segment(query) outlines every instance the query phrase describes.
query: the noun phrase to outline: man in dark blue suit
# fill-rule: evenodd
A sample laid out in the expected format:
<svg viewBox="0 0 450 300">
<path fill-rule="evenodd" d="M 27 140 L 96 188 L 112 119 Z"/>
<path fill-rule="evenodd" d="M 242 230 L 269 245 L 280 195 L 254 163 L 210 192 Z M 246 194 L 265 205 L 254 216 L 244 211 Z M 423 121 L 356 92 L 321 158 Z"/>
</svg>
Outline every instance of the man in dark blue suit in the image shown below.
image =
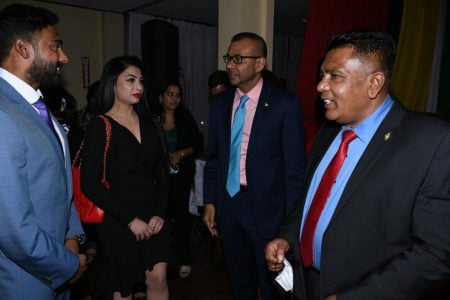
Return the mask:
<svg viewBox="0 0 450 300">
<path fill-rule="evenodd" d="M 267 50 L 266 43 L 261 37 L 253 33 L 244 32 L 234 36 L 224 59 L 230 83 L 235 87 L 215 96 L 211 104 L 208 141 L 208 157 L 204 172 L 204 197 L 205 207 L 204 220 L 214 235 L 216 222 L 222 238 L 225 258 L 231 285 L 235 298 L 249 300 L 258 299 L 258 288 L 264 300 L 275 299 L 274 290 L 265 264 L 264 247 L 273 237 L 282 220 L 299 196 L 305 168 L 304 136 L 302 124 L 302 117 L 299 98 L 290 92 L 276 88 L 263 80 L 261 73 L 265 69 Z M 242 126 L 236 126 L 240 121 Z"/>
</svg>

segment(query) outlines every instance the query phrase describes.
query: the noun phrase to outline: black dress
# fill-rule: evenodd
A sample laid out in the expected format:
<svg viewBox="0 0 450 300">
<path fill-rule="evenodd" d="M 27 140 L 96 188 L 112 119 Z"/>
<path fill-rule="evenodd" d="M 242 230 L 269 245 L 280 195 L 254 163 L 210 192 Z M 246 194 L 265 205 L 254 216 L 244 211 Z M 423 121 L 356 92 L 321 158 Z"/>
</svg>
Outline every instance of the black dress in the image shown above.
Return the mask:
<svg viewBox="0 0 450 300">
<path fill-rule="evenodd" d="M 132 292 L 133 286 L 145 280 L 145 269 L 152 270 L 154 265 L 159 262 L 168 262 L 171 258 L 169 230 L 166 222 L 161 231 L 147 240 L 137 242 L 134 235 L 126 226 L 136 217 L 146 222 L 153 216 L 166 217 L 168 190 L 167 164 L 161 137 L 156 126 L 150 118 L 140 117 L 141 144 L 130 131 L 109 117 L 111 125 L 111 139 L 107 159 L 106 176 L 110 186 L 109 191 L 100 182 L 103 166 L 103 156 L 105 141 L 105 126 L 103 120 L 97 117 L 90 122 L 88 127 L 81 165 L 81 186 L 84 193 L 99 207 L 105 211 L 105 217 L 103 223 L 97 225 L 98 234 L 104 257 L 104 263 L 100 274 L 101 278 L 100 290 L 96 294 L 106 293 L 108 299 L 113 291 L 120 291 L 124 298 Z"/>
</svg>

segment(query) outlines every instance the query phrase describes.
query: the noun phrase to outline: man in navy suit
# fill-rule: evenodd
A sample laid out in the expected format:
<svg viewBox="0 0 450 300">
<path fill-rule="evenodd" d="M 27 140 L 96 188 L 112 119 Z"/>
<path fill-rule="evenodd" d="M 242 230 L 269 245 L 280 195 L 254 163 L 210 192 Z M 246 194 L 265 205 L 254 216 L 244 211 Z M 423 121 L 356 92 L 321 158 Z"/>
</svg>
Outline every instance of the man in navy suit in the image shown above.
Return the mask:
<svg viewBox="0 0 450 300">
<path fill-rule="evenodd" d="M 63 129 L 44 106 L 39 106 L 42 95 L 39 88 L 42 84 L 51 85 L 58 81 L 61 65 L 69 61 L 62 49 L 62 41 L 54 26 L 58 19 L 55 14 L 45 9 L 19 4 L 13 4 L 0 11 L 0 190 L 0 299 L 50 299 L 67 297 L 68 293 L 61 293 L 66 284 L 74 281 L 81 277 L 86 268 L 86 256 L 78 254 L 78 244 L 82 238 L 83 231 L 76 211 L 71 200 L 72 192 L 71 166 L 67 140 Z"/>
<path fill-rule="evenodd" d="M 266 243 L 272 239 L 281 222 L 299 196 L 305 168 L 304 137 L 300 104 L 299 98 L 292 93 L 277 88 L 264 81 L 261 74 L 265 67 L 267 51 L 266 43 L 261 37 L 253 33 L 244 32 L 234 35 L 224 59 L 230 83 L 235 87 L 219 94 L 214 97 L 210 109 L 207 160 L 204 170 L 204 200 L 205 204 L 204 221 L 213 233 L 217 233 L 214 227 L 216 223 L 223 241 L 223 248 L 230 281 L 235 299 L 251 300 L 258 299 L 258 289 L 264 300 L 275 299 L 276 295 L 265 265 L 264 250 Z M 239 148 L 237 155 L 229 142 L 234 134 L 234 127 L 242 97 L 247 99 L 242 106 L 245 110 L 242 133 L 237 140 Z M 229 166 L 233 153 L 238 160 L 237 179 Z"/>
<path fill-rule="evenodd" d="M 321 80 L 317 86 L 325 107 L 327 121 L 318 135 L 309 158 L 306 176 L 307 189 L 278 232 L 276 239 L 268 244 L 266 254 L 269 270 L 280 271 L 286 254 L 294 265 L 296 299 L 315 300 L 351 300 L 355 299 L 374 300 L 407 300 L 422 299 L 434 285 L 450 276 L 450 125 L 429 115 L 417 113 L 408 110 L 390 96 L 389 91 L 395 57 L 395 42 L 387 33 L 374 31 L 355 31 L 336 35 L 330 40 L 325 58 L 321 67 Z M 313 217 L 309 211 L 316 211 L 317 190 L 323 192 L 323 179 L 328 177 L 328 167 L 344 136 L 352 132 L 356 135 L 348 145 L 347 155 L 329 191 L 315 227 L 311 227 Z M 312 245 L 310 237 L 309 232 L 313 232 Z"/>
</svg>

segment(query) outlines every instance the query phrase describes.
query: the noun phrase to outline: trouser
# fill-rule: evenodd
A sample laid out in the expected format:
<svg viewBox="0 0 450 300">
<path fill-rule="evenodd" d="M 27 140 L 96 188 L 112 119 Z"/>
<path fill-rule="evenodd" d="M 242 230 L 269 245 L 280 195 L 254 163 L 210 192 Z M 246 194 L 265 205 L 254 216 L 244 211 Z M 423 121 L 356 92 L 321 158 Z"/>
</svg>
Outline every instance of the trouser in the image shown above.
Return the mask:
<svg viewBox="0 0 450 300">
<path fill-rule="evenodd" d="M 226 264 L 231 287 L 236 300 L 255 300 L 259 299 L 259 292 L 264 300 L 279 299 L 280 296 L 273 285 L 270 272 L 267 268 L 264 251 L 266 244 L 271 240 L 262 238 L 258 233 L 257 229 L 253 221 L 251 205 L 246 192 L 241 190 L 233 197 L 225 200 L 221 220 L 219 227 L 223 242 L 223 247 Z"/>
</svg>

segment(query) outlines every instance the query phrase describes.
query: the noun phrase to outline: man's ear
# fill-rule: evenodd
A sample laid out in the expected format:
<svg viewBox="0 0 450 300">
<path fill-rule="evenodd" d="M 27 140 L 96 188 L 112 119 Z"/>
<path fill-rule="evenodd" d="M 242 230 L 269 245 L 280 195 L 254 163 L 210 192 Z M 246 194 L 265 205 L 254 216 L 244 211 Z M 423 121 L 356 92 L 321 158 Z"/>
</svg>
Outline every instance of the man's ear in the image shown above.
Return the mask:
<svg viewBox="0 0 450 300">
<path fill-rule="evenodd" d="M 265 67 L 266 63 L 266 58 L 262 57 L 260 57 L 256 59 L 256 70 L 257 72 L 261 72 Z"/>
<path fill-rule="evenodd" d="M 378 71 L 371 74 L 368 90 L 368 95 L 370 99 L 375 99 L 382 90 L 384 86 L 385 82 L 385 74 L 381 72 Z"/>
<path fill-rule="evenodd" d="M 31 56 L 34 50 L 31 44 L 31 43 L 28 42 L 22 39 L 19 39 L 15 41 L 13 50 L 19 55 L 25 59 L 29 59 Z"/>
</svg>

